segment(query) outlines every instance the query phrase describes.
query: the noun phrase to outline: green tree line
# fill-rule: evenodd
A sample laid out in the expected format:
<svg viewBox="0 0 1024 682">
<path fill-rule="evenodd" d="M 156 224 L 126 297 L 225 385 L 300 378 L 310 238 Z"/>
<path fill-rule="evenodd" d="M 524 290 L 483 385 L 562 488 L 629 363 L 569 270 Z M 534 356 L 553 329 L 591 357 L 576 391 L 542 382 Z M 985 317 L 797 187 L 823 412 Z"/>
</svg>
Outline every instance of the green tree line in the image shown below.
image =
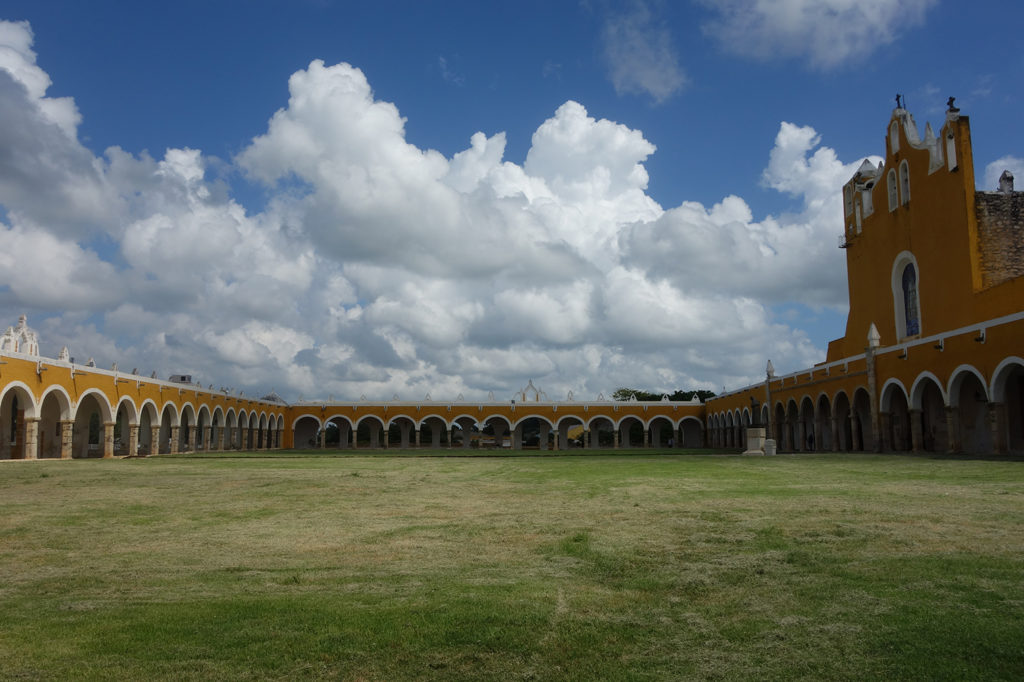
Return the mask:
<svg viewBox="0 0 1024 682">
<path fill-rule="evenodd" d="M 665 394 L 646 391 L 630 388 L 623 387 L 615 390 L 612 394 L 613 399 L 619 401 L 627 401 L 634 397 L 639 401 L 660 401 Z M 715 396 L 714 392 L 702 389 L 700 390 L 687 391 L 677 390 L 671 393 L 667 394 L 670 401 L 689 401 L 696 397 L 703 401 Z"/>
</svg>

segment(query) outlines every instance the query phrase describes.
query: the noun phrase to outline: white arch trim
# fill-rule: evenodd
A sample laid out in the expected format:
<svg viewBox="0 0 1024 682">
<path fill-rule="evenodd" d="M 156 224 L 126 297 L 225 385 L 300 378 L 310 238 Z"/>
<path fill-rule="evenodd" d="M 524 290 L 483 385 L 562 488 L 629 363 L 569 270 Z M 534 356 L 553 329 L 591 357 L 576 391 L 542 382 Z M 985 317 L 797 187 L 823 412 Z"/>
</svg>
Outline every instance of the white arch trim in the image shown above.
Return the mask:
<svg viewBox="0 0 1024 682">
<path fill-rule="evenodd" d="M 0 393 L 0 401 L 6 398 L 7 394 L 15 389 L 22 389 L 14 394 L 20 398 L 27 396 L 29 403 L 26 410 L 26 418 L 36 418 L 39 412 L 39 409 L 32 391 L 27 385 L 20 381 L 13 381 L 5 386 Z M 22 391 L 26 395 L 22 396 Z"/>
<path fill-rule="evenodd" d="M 173 401 L 168 400 L 159 411 L 159 417 L 160 425 L 163 426 L 163 416 L 168 407 L 170 408 L 171 420 L 168 426 L 173 427 L 180 425 L 180 414 L 177 407 Z"/>
<path fill-rule="evenodd" d="M 516 428 L 529 419 L 535 418 L 546 423 L 554 429 L 555 424 L 545 417 L 538 415 L 527 415 L 520 418 L 514 422 L 513 428 Z"/>
<path fill-rule="evenodd" d="M 892 394 L 889 389 L 893 386 L 899 387 L 909 407 L 910 403 L 910 397 L 905 387 L 899 379 L 893 378 L 889 378 L 883 385 L 880 392 L 881 399 L 879 404 L 881 412 L 889 412 L 891 407 L 891 398 Z"/>
<path fill-rule="evenodd" d="M 989 384 L 979 370 L 970 364 L 962 364 L 952 371 L 947 387 L 948 404 L 951 408 L 959 406 L 959 390 L 963 380 L 966 375 L 973 374 L 978 380 L 986 394 L 984 398 L 989 399 L 988 390 Z"/>
<path fill-rule="evenodd" d="M 613 419 L 606 415 L 594 415 L 585 421 L 585 426 L 587 430 L 592 430 L 594 423 L 603 420 L 607 422 L 610 426 L 612 430 L 616 429 L 616 425 Z"/>
<path fill-rule="evenodd" d="M 633 419 L 635 420 L 643 426 L 645 426 L 644 421 L 639 417 L 635 415 L 623 415 L 618 421 L 615 425 L 616 430 L 620 430 L 622 428 L 622 424 L 628 420 Z"/>
<path fill-rule="evenodd" d="M 484 426 L 493 420 L 498 420 L 504 422 L 507 428 L 510 430 L 513 428 L 512 422 L 508 418 L 503 415 L 492 415 L 483 422 Z"/>
<path fill-rule="evenodd" d="M 324 424 L 320 419 L 320 418 L 315 415 L 307 413 L 305 413 L 296 417 L 293 421 L 291 427 L 293 433 L 297 427 L 298 423 L 304 419 L 312 419 L 318 423 L 318 429 L 323 428 Z"/>
<path fill-rule="evenodd" d="M 936 375 L 929 371 L 923 371 L 917 377 L 912 385 L 910 392 L 910 409 L 922 409 L 924 388 L 927 381 L 932 381 L 938 389 L 942 398 L 944 405 L 950 405 L 946 388 Z"/>
<path fill-rule="evenodd" d="M 420 429 L 431 420 L 437 420 L 441 422 L 446 429 L 450 427 L 446 419 L 443 417 L 435 413 L 431 413 L 423 416 L 416 424 L 416 428 Z"/>
<path fill-rule="evenodd" d="M 122 396 L 119 400 L 116 407 L 113 411 L 115 421 L 121 409 L 121 405 L 127 405 L 127 413 L 129 425 L 137 425 L 139 412 L 134 402 L 130 396 Z"/>
<path fill-rule="evenodd" d="M 63 387 L 58 384 L 53 384 L 44 391 L 39 401 L 40 414 L 47 398 L 52 393 L 60 406 L 61 416 L 62 420 L 72 419 L 72 401 L 69 395 Z"/>
<path fill-rule="evenodd" d="M 114 418 L 112 408 L 106 395 L 100 389 L 92 388 L 81 393 L 75 405 L 72 418 L 77 418 L 78 410 L 86 398 L 90 396 L 94 396 L 100 406 L 101 420 L 105 423 L 113 422 Z"/>
<path fill-rule="evenodd" d="M 1018 366 L 1024 369 L 1024 358 L 1016 356 L 1010 356 L 1001 361 L 997 366 L 993 372 L 991 384 L 989 388 L 989 394 L 994 402 L 1005 402 L 1005 381 L 1003 375 L 1009 373 L 1007 368 Z"/>
<path fill-rule="evenodd" d="M 368 414 L 358 418 L 353 427 L 356 428 L 365 421 L 372 420 L 376 422 L 383 428 L 385 428 L 384 421 L 379 417 L 372 414 Z"/>
</svg>

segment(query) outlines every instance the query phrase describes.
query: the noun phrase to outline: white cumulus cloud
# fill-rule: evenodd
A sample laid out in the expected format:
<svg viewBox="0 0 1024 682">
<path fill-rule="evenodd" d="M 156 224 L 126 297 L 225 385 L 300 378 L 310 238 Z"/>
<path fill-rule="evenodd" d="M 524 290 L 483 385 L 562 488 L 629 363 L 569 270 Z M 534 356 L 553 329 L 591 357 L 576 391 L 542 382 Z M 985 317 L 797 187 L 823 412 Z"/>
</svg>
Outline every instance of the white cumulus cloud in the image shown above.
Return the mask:
<svg viewBox="0 0 1024 682">
<path fill-rule="evenodd" d="M 602 36 L 604 57 L 612 83 L 617 93 L 649 95 L 655 102 L 662 102 L 676 94 L 686 85 L 687 78 L 681 66 L 671 33 L 663 26 L 658 23 L 649 5 L 641 0 L 635 0 L 627 11 L 609 13 L 605 21 Z"/>
<path fill-rule="evenodd" d="M 8 50 L 0 60 L 0 153 L 0 201 L 8 216 L 0 228 L 0 304 L 11 319 L 26 308 L 43 334 L 44 352 L 54 353 L 67 342 L 75 355 L 166 374 L 191 373 L 205 383 L 245 389 L 249 395 L 274 389 L 287 397 L 385 398 L 509 396 L 531 378 L 552 397 L 592 397 L 626 384 L 660 390 L 731 385 L 760 377 L 766 355 L 780 368 L 805 366 L 823 355 L 799 328 L 773 318 L 771 307 L 780 302 L 842 307 L 845 289 L 842 257 L 833 235 L 842 220 L 838 188 L 856 167 L 840 161 L 811 128 L 783 122 L 766 162 L 764 186 L 793 196 L 801 209 L 790 215 L 756 215 L 742 196 L 726 196 L 711 206 L 691 201 L 664 208 L 648 195 L 647 160 L 656 150 L 638 129 L 594 115 L 580 102 L 566 101 L 537 127 L 522 165 L 505 159 L 506 133 L 466 131 L 467 148 L 450 156 L 409 143 L 398 105 L 378 99 L 362 70 L 315 61 L 289 79 L 289 98 L 230 164 L 267 188 L 266 207 L 250 211 L 225 181 L 210 176 L 211 161 L 197 148 L 168 149 L 159 155 L 132 155 L 114 146 L 95 156 L 77 140 L 76 121 L 41 106 L 50 78 L 36 66 L 27 24 L 0 24 L 0 38 Z"/>
<path fill-rule="evenodd" d="M 726 50 L 743 55 L 761 59 L 784 57 L 805 59 L 813 68 L 830 69 L 851 62 L 863 62 L 879 47 L 892 43 L 903 31 L 921 24 L 928 10 L 936 4 L 936 0 L 701 0 L 716 16 L 705 24 L 705 31 L 719 41 Z"/>
</svg>

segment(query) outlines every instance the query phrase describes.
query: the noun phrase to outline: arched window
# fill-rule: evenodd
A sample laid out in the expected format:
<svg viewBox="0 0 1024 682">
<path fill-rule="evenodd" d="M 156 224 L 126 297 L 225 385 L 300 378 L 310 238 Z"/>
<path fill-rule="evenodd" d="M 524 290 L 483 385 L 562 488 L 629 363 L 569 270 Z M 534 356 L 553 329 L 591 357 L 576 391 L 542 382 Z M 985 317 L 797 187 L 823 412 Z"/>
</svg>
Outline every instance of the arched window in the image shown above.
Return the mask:
<svg viewBox="0 0 1024 682">
<path fill-rule="evenodd" d="M 901 205 L 908 205 L 910 201 L 910 191 L 909 168 L 909 163 L 905 160 L 900 163 L 899 170 L 900 200 Z"/>
<path fill-rule="evenodd" d="M 906 336 L 920 334 L 920 320 L 918 307 L 917 282 L 916 270 L 913 263 L 908 263 L 903 270 L 901 287 L 903 295 L 905 331 Z"/>
<path fill-rule="evenodd" d="M 895 210 L 898 205 L 898 198 L 896 174 L 894 170 L 890 170 L 887 175 L 888 203 L 890 212 Z"/>
<path fill-rule="evenodd" d="M 853 192 L 854 190 L 852 185 L 847 185 L 844 189 L 844 195 L 845 215 L 848 216 L 853 212 Z"/>
<path fill-rule="evenodd" d="M 908 251 L 903 251 L 896 258 L 893 264 L 891 279 L 891 286 L 893 301 L 894 320 L 897 342 L 907 337 L 920 334 L 922 329 L 919 290 L 919 271 L 917 262 L 914 254 Z"/>
</svg>

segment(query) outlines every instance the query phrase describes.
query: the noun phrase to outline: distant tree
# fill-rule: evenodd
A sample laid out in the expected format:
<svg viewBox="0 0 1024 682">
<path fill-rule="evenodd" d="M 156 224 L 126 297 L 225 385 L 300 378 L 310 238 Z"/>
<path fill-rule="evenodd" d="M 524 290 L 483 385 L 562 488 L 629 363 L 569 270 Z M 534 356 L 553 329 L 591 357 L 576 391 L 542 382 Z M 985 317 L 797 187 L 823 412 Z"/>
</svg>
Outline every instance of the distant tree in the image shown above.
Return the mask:
<svg viewBox="0 0 1024 682">
<path fill-rule="evenodd" d="M 612 394 L 613 399 L 617 401 L 627 401 L 634 397 L 639 401 L 660 401 L 664 394 L 660 393 L 655 393 L 631 388 L 623 387 L 615 390 Z M 667 394 L 670 401 L 689 401 L 696 397 L 703 401 L 715 396 L 714 392 L 702 389 L 700 390 L 687 391 L 677 390 L 671 393 Z"/>
</svg>

